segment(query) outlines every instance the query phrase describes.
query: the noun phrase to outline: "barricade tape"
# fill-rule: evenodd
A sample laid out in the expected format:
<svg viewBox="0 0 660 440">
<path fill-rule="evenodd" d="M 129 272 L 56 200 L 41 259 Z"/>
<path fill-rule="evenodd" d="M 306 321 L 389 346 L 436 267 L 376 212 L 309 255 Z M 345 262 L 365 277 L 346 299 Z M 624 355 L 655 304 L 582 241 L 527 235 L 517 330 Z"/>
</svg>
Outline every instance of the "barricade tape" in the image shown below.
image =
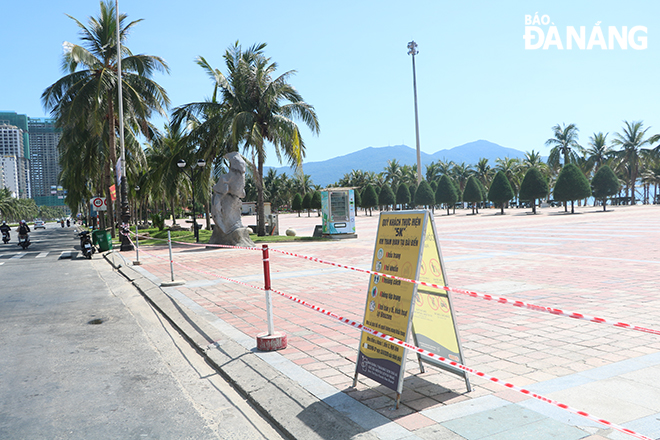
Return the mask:
<svg viewBox="0 0 660 440">
<path fill-rule="evenodd" d="M 537 305 L 518 300 L 514 300 L 503 297 L 499 297 L 467 290 L 463 289 L 449 287 L 417 280 L 413 280 L 397 276 L 327 261 L 318 258 L 298 254 L 272 248 L 271 251 L 324 264 L 364 273 L 371 274 L 433 288 L 440 289 L 473 297 L 491 301 L 495 301 L 501 304 L 508 304 L 517 307 L 550 313 L 556 315 L 598 323 L 611 325 L 616 327 L 629 329 L 639 331 L 656 335 L 660 335 L 660 330 L 653 329 L 616 321 L 579 313 L 566 311 L 556 308 Z"/>
<path fill-rule="evenodd" d="M 555 400 L 514 385 L 487 374 L 454 361 L 449 360 L 441 356 L 368 327 L 351 319 L 346 318 L 294 296 L 271 288 L 271 291 L 281 296 L 334 319 L 344 324 L 355 328 L 387 341 L 409 349 L 421 355 L 466 372 L 475 375 L 513 390 L 525 395 L 555 406 L 572 413 L 642 440 L 655 440 L 637 432 L 577 409 Z M 264 288 L 256 286 L 226 277 L 190 267 L 180 263 L 174 262 L 179 266 L 188 270 L 208 275 L 245 286 L 264 291 Z M 154 254 L 148 254 L 160 259 L 165 259 Z"/>
<path fill-rule="evenodd" d="M 559 316 L 563 316 L 575 319 L 610 325 L 615 327 L 628 329 L 656 335 L 660 335 L 660 330 L 650 328 L 613 320 L 575 312 L 567 311 L 557 308 L 542 306 L 518 300 L 511 299 L 504 297 L 500 297 L 468 290 L 439 285 L 378 272 L 323 260 L 319 258 L 294 253 L 273 248 L 269 248 L 271 251 L 324 264 L 368 274 L 377 275 L 387 278 L 398 280 L 424 286 L 443 290 L 485 300 L 492 301 L 502 304 L 508 304 L 516 307 L 553 314 Z M 242 247 L 226 245 L 202 245 L 183 242 L 174 242 L 179 244 L 190 245 L 230 248 L 261 251 L 261 248 L 247 247 Z"/>
</svg>

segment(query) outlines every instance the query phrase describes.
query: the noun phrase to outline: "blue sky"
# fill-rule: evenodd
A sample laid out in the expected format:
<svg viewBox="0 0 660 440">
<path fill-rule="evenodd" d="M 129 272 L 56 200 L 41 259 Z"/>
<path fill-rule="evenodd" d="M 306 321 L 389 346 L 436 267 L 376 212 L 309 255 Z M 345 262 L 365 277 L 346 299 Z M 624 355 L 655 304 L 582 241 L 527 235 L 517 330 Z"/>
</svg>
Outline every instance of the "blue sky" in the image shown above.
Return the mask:
<svg viewBox="0 0 660 440">
<path fill-rule="evenodd" d="M 411 58 L 407 53 L 407 43 L 414 39 L 420 47 L 416 60 L 421 150 L 430 153 L 482 139 L 524 151 L 536 150 L 548 154 L 544 142 L 552 135 L 551 127 L 558 123 L 576 123 L 580 131 L 580 143 L 585 146 L 593 132 L 609 132 L 608 140 L 623 126 L 623 120 L 643 120 L 650 133 L 660 133 L 658 76 L 660 71 L 660 2 L 642 1 L 420 1 L 408 5 L 393 1 L 245 1 L 191 0 L 184 2 L 165 0 L 119 0 L 120 10 L 133 19 L 145 19 L 134 28 L 126 44 L 133 52 L 163 56 L 170 66 L 171 74 L 155 77 L 168 91 L 173 107 L 207 98 L 212 93 L 212 84 L 194 61 L 199 54 L 224 72 L 222 53 L 238 39 L 244 47 L 260 42 L 267 42 L 266 54 L 279 64 L 278 72 L 297 70 L 291 82 L 316 110 L 322 127 L 319 137 L 303 130 L 307 151 L 306 161 L 321 161 L 364 148 L 403 144 L 415 147 L 415 134 Z M 47 116 L 39 98 L 44 89 L 63 75 L 60 69 L 63 41 L 80 42 L 75 23 L 64 14 L 69 14 L 86 23 L 89 16 L 98 14 L 98 2 L 89 0 L 46 1 L 40 0 L 29 2 L 4 2 L 0 39 L 3 43 L 0 77 L 0 111 L 14 111 L 34 117 Z M 599 48 L 566 50 L 567 26 L 585 27 L 587 42 L 598 21 L 606 42 L 610 25 L 620 33 L 623 27 L 644 26 L 647 32 L 635 34 L 647 38 L 646 50 L 621 49 L 616 40 L 613 50 Z M 565 49 L 525 50 L 525 16 L 538 14 L 548 25 L 538 25 L 546 34 L 554 23 Z M 277 166 L 275 155 L 270 153 L 267 164 Z"/>
</svg>

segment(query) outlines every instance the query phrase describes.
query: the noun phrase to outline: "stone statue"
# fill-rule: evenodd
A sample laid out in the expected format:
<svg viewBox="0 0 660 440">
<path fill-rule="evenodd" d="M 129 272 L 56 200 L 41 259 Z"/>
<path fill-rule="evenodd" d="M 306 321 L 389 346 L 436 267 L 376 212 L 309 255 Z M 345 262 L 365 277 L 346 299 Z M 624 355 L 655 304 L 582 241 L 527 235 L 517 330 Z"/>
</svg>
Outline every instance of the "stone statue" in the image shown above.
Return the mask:
<svg viewBox="0 0 660 440">
<path fill-rule="evenodd" d="M 211 209 L 214 222 L 213 232 L 209 244 L 219 244 L 254 247 L 255 245 L 249 237 L 249 229 L 243 226 L 241 218 L 242 203 L 241 198 L 245 198 L 245 177 L 246 165 L 241 155 L 237 151 L 223 156 L 229 163 L 228 173 L 223 174 L 213 189 L 212 205 Z"/>
</svg>

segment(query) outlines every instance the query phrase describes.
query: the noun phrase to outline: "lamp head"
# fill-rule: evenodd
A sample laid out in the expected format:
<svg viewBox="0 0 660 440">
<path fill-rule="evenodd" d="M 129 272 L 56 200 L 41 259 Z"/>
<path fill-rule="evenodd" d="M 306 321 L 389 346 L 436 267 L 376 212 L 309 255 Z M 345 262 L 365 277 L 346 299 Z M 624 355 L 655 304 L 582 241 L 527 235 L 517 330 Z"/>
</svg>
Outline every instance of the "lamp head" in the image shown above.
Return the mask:
<svg viewBox="0 0 660 440">
<path fill-rule="evenodd" d="M 206 163 L 204 159 L 199 159 L 197 162 L 197 166 L 201 168 L 203 168 L 206 164 Z"/>
<path fill-rule="evenodd" d="M 181 168 L 184 168 L 186 165 L 186 161 L 182 159 L 181 159 L 177 162 L 177 166 Z"/>
</svg>

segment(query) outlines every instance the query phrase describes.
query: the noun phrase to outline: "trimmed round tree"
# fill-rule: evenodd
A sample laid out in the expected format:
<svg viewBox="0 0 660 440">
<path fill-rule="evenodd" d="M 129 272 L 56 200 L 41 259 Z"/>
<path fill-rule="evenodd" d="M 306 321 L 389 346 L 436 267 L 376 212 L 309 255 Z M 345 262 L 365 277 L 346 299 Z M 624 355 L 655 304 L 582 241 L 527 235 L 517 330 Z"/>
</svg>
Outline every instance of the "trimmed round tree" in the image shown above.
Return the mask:
<svg viewBox="0 0 660 440">
<path fill-rule="evenodd" d="M 392 189 L 388 184 L 384 184 L 379 195 L 379 204 L 386 206 L 392 206 L 396 204 L 396 197 Z"/>
<path fill-rule="evenodd" d="M 449 215 L 449 208 L 455 204 L 458 200 L 458 194 L 455 186 L 451 180 L 447 175 L 443 175 L 439 181 L 436 191 L 435 196 L 436 203 L 441 204 L 446 204 L 447 211 L 447 215 Z"/>
<path fill-rule="evenodd" d="M 575 164 L 569 163 L 563 167 L 557 179 L 553 192 L 554 199 L 560 201 L 571 201 L 571 213 L 574 214 L 574 201 L 578 199 L 586 198 L 591 195 L 591 190 L 589 182 L 585 176 Z"/>
<path fill-rule="evenodd" d="M 549 186 L 547 180 L 536 167 L 530 167 L 526 173 L 521 184 L 519 195 L 519 199 L 522 201 L 529 201 L 532 203 L 533 213 L 536 214 L 536 200 L 547 196 L 549 192 Z"/>
<path fill-rule="evenodd" d="M 416 198 L 415 200 L 415 198 L 418 187 L 417 183 L 415 182 L 416 183 L 411 183 L 408 188 L 409 188 L 410 196 L 410 204 L 414 206 L 411 206 L 414 208 Z"/>
<path fill-rule="evenodd" d="M 372 214 L 372 208 L 378 205 L 378 196 L 376 190 L 370 183 L 364 190 L 362 196 L 362 204 L 364 208 L 368 208 L 371 216 Z"/>
<path fill-rule="evenodd" d="M 318 216 L 322 215 L 321 214 L 322 204 L 322 196 L 320 191 L 314 191 L 312 198 L 311 208 L 317 210 Z"/>
<path fill-rule="evenodd" d="M 308 217 L 310 217 L 310 213 L 312 201 L 312 194 L 309 192 L 304 195 L 304 196 L 302 200 L 302 208 L 308 211 Z"/>
<path fill-rule="evenodd" d="M 498 171 L 491 184 L 488 195 L 488 199 L 493 202 L 500 205 L 502 216 L 504 213 L 504 205 L 514 197 L 515 195 L 508 179 L 503 171 Z"/>
<path fill-rule="evenodd" d="M 292 203 L 292 209 L 293 211 L 298 213 L 298 217 L 300 217 L 300 212 L 302 209 L 302 203 L 303 199 L 301 195 L 298 193 L 296 193 L 293 198 Z"/>
<path fill-rule="evenodd" d="M 356 208 L 362 208 L 362 199 L 361 192 L 359 188 L 355 188 L 354 191 L 355 202 L 356 210 L 356 217 L 358 213 L 358 209 Z"/>
<path fill-rule="evenodd" d="M 478 214 L 477 204 L 483 200 L 483 196 L 480 185 L 478 181 L 474 176 L 470 176 L 467 181 L 465 187 L 463 194 L 463 201 L 468 202 L 472 204 L 472 209 L 474 215 L 475 213 L 475 207 Z"/>
<path fill-rule="evenodd" d="M 426 180 L 422 180 L 419 185 L 415 194 L 415 204 L 424 206 L 429 207 L 433 207 L 435 204 L 435 195 L 430 185 Z"/>
<path fill-rule="evenodd" d="M 603 211 L 606 211 L 606 203 L 607 197 L 618 193 L 620 189 L 620 182 L 612 170 L 608 165 L 603 165 L 598 169 L 591 182 L 591 186 L 594 198 L 602 200 L 603 206 Z"/>
<path fill-rule="evenodd" d="M 409 204 L 411 200 L 410 192 L 408 187 L 405 183 L 401 183 L 398 188 L 396 194 L 396 203 L 401 205 L 401 209 L 403 209 L 405 205 Z"/>
</svg>

